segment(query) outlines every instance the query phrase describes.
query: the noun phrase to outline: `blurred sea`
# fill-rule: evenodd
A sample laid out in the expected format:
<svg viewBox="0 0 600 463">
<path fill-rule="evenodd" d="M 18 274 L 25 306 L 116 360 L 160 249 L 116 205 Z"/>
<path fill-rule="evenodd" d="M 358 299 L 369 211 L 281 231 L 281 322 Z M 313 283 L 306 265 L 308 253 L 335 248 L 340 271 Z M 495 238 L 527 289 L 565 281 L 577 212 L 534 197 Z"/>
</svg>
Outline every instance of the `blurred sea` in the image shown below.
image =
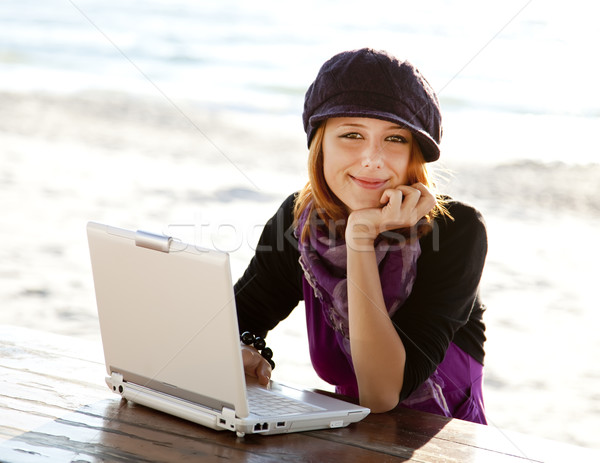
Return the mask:
<svg viewBox="0 0 600 463">
<path fill-rule="evenodd" d="M 600 449 L 597 431 L 600 427 L 599 304 L 595 289 L 600 251 L 598 236 L 600 221 L 600 150 L 596 139 L 600 129 L 600 67 L 593 51 L 600 38 L 596 22 L 598 7 L 589 2 L 528 1 L 480 2 L 466 0 L 417 2 L 310 0 L 293 5 L 272 1 L 48 0 L 2 0 L 0 14 L 0 323 L 23 325 L 100 341 L 84 225 L 89 220 L 170 233 L 231 252 L 235 279 L 248 263 L 262 226 L 285 196 L 304 185 L 306 151 L 300 116 L 304 93 L 323 61 L 338 51 L 366 46 L 385 49 L 416 64 L 439 93 L 445 118 L 439 188 L 480 208 L 487 220 L 490 249 L 481 289 L 487 305 L 486 401 L 490 425 Z M 301 309 L 296 312 L 269 336 L 278 359 L 277 379 L 320 386 L 309 365 Z"/>
</svg>

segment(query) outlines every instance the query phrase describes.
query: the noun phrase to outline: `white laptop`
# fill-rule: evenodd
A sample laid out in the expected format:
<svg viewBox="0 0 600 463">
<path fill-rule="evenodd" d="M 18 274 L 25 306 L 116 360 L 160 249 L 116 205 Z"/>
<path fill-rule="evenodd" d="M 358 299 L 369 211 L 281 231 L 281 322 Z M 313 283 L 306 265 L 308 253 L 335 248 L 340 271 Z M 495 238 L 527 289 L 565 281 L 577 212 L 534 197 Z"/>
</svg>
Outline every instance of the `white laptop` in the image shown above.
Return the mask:
<svg viewBox="0 0 600 463">
<path fill-rule="evenodd" d="M 219 430 L 235 431 L 241 436 L 247 433 L 275 434 L 346 426 L 367 416 L 370 410 L 325 395 L 271 382 L 269 387 L 259 386 L 254 378 L 246 377 L 243 368 L 233 288 L 228 253 L 200 248 L 169 237 L 140 231 L 136 232 L 90 222 L 87 229 L 101 333 L 108 376 L 106 380 L 110 389 L 131 401 Z M 277 409 L 269 409 L 272 400 L 278 401 Z"/>
</svg>

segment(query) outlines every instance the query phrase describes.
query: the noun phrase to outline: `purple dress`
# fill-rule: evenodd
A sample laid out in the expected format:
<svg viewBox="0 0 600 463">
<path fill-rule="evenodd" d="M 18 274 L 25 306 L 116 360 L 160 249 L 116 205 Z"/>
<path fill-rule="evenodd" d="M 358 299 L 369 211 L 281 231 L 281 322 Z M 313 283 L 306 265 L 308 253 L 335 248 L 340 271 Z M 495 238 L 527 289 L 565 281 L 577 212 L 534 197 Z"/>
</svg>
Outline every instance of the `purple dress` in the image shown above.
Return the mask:
<svg viewBox="0 0 600 463">
<path fill-rule="evenodd" d="M 406 399 L 398 405 L 404 407 L 483 424 L 487 424 L 484 407 L 482 387 L 483 381 L 483 366 L 453 343 L 450 343 L 444 359 L 430 377 Z M 319 299 L 315 297 L 313 288 L 303 277 L 303 288 L 305 304 L 309 346 L 312 364 L 317 374 L 325 381 L 336 386 L 336 392 L 343 395 L 358 398 L 359 394 L 357 382 L 352 363 L 342 350 L 337 334 L 326 321 Z"/>
</svg>

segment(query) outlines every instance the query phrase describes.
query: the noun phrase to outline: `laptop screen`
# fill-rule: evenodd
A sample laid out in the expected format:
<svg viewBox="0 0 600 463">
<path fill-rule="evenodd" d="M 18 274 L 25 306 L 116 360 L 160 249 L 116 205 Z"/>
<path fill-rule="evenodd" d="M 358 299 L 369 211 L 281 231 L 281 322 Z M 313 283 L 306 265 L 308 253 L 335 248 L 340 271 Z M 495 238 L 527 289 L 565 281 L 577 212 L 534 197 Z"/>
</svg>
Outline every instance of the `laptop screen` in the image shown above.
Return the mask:
<svg viewBox="0 0 600 463">
<path fill-rule="evenodd" d="M 157 389 L 190 401 L 206 400 L 206 405 L 214 408 L 223 405 L 233 406 L 238 416 L 248 416 L 244 373 L 242 364 L 229 257 L 226 253 L 200 248 L 159 235 L 125 230 L 90 222 L 87 228 L 101 332 L 108 375 L 114 372 L 122 374 L 126 380 Z"/>
</svg>

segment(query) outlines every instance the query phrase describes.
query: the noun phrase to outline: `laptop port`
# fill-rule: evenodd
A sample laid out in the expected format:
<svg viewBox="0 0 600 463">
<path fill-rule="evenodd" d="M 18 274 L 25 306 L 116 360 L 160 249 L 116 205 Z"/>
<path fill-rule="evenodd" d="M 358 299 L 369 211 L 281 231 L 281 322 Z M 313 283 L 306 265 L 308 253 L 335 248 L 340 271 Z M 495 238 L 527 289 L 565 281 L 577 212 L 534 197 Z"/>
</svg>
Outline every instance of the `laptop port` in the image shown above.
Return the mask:
<svg viewBox="0 0 600 463">
<path fill-rule="evenodd" d="M 268 423 L 264 422 L 266 423 L 256 423 L 254 427 L 254 432 L 268 431 L 269 427 Z"/>
<path fill-rule="evenodd" d="M 285 427 L 286 423 L 283 421 L 281 422 L 277 422 L 276 427 L 279 428 Z"/>
</svg>

